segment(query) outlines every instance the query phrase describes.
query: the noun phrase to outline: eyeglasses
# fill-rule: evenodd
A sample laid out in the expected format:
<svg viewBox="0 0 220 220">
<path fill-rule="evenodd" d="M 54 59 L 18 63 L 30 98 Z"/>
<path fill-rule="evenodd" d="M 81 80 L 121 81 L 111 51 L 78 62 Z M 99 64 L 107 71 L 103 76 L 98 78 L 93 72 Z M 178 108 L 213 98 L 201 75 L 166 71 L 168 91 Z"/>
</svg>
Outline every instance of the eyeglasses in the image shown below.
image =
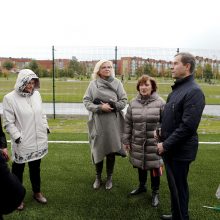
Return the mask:
<svg viewBox="0 0 220 220">
<path fill-rule="evenodd" d="M 111 66 L 102 66 L 101 69 L 111 69 L 113 67 Z"/>
</svg>

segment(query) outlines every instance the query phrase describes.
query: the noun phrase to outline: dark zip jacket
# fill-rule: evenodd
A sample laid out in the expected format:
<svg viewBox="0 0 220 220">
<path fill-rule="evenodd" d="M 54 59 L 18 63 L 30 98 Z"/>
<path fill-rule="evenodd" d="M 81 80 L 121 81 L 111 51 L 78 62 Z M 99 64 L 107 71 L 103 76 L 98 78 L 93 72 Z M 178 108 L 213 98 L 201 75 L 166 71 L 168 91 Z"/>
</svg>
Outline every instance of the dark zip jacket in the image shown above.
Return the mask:
<svg viewBox="0 0 220 220">
<path fill-rule="evenodd" d="M 172 87 L 172 91 L 169 95 L 163 113 L 162 122 L 161 133 L 165 154 L 175 160 L 191 161 L 195 160 L 198 148 L 198 136 L 197 131 L 201 118 L 203 110 L 205 106 L 205 98 L 203 93 L 199 86 L 195 83 L 193 75 L 191 75 L 176 81 Z"/>
</svg>

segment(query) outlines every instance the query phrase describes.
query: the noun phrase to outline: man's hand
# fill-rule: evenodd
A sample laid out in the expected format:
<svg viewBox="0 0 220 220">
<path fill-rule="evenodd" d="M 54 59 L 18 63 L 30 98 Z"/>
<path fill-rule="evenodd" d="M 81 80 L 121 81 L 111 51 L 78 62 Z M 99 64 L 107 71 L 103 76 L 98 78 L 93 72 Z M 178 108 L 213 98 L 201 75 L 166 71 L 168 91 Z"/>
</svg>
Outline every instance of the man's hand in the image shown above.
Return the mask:
<svg viewBox="0 0 220 220">
<path fill-rule="evenodd" d="M 158 154 L 161 155 L 165 152 L 164 151 L 163 143 L 159 143 L 157 144 Z"/>
</svg>

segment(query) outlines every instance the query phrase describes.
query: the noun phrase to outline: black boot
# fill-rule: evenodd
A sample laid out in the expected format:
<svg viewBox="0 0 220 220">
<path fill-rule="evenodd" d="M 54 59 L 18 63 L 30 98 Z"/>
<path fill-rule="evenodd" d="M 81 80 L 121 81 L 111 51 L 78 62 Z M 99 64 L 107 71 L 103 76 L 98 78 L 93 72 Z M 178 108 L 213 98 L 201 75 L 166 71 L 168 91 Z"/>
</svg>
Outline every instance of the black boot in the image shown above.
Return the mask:
<svg viewBox="0 0 220 220">
<path fill-rule="evenodd" d="M 93 184 L 93 188 L 95 189 L 99 189 L 102 183 L 101 176 L 100 175 L 96 175 L 96 178 Z"/>
<path fill-rule="evenodd" d="M 105 186 L 106 190 L 110 190 L 111 189 L 113 185 L 112 181 L 112 177 L 114 168 L 115 160 L 115 154 L 109 154 L 108 156 L 107 154 L 106 165 L 107 179 L 106 184 Z"/>
<path fill-rule="evenodd" d="M 105 184 L 105 186 L 106 190 L 110 190 L 112 187 L 113 186 L 112 181 L 112 176 L 110 175 L 111 176 L 107 176 L 106 186 Z"/>
<path fill-rule="evenodd" d="M 152 204 L 151 202 L 152 207 L 157 207 L 159 204 L 159 192 L 157 191 L 152 191 Z"/>
<path fill-rule="evenodd" d="M 93 184 L 93 188 L 95 189 L 99 189 L 102 183 L 101 177 L 103 166 L 103 161 L 100 162 L 96 164 L 95 163 L 96 173 L 96 178 Z"/>
<path fill-rule="evenodd" d="M 147 177 L 147 171 L 145 170 L 143 170 L 139 168 L 138 169 L 139 185 L 140 186 L 136 189 L 135 189 L 128 194 L 131 195 L 137 195 L 139 194 L 147 191 L 146 188 L 145 183 L 146 185 Z"/>
<path fill-rule="evenodd" d="M 134 196 L 132 195 L 137 195 L 147 191 L 146 188 L 146 186 L 144 185 L 138 185 L 140 186 L 136 189 L 135 189 L 128 194 L 130 195 Z"/>
</svg>

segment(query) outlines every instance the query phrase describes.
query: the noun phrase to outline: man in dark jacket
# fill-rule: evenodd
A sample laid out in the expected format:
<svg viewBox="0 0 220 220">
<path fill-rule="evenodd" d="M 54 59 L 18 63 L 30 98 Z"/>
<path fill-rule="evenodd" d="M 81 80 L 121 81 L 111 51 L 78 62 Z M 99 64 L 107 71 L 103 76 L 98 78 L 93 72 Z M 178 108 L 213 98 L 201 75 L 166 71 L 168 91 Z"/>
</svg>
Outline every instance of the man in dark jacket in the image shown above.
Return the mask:
<svg viewBox="0 0 220 220">
<path fill-rule="evenodd" d="M 172 91 L 169 95 L 163 113 L 161 129 L 161 143 L 158 143 L 158 153 L 163 156 L 166 169 L 168 183 L 171 196 L 171 209 L 172 215 L 162 215 L 160 219 L 185 220 L 189 220 L 188 208 L 189 194 L 187 178 L 190 164 L 193 160 L 195 160 L 198 148 L 198 138 L 197 131 L 205 104 L 205 98 L 203 92 L 195 82 L 194 79 L 193 74 L 195 66 L 195 59 L 190 53 L 179 53 L 174 57 L 174 61 L 171 68 L 172 76 L 176 81 L 172 87 Z"/>
<path fill-rule="evenodd" d="M 15 175 L 12 174 L 9 169 L 6 162 L 7 162 L 9 158 L 7 148 L 7 144 L 4 132 L 3 133 L 1 122 L 1 117 L 0 120 L 0 220 L 2 220 L 3 219 L 2 214 L 7 214 L 11 212 L 16 209 L 23 199 L 25 194 L 25 190 Z"/>
</svg>

